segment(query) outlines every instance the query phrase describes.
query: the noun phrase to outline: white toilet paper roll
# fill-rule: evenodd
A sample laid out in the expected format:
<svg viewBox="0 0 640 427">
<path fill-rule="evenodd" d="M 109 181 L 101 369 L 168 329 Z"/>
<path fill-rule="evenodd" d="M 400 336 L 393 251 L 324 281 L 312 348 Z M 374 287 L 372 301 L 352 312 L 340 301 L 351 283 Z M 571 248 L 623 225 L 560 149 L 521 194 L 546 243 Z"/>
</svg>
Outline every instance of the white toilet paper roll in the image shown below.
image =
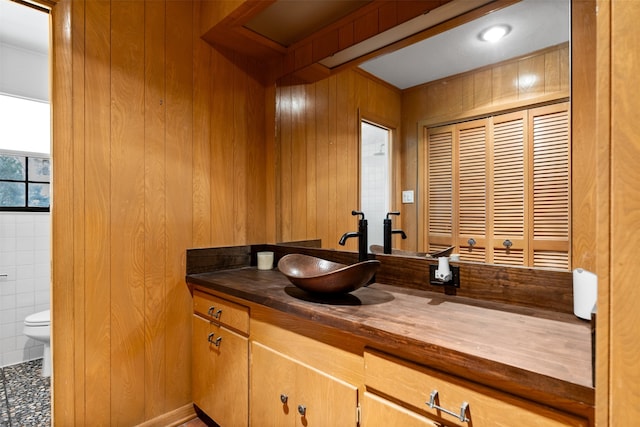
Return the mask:
<svg viewBox="0 0 640 427">
<path fill-rule="evenodd" d="M 573 272 L 573 291 L 574 313 L 577 317 L 588 320 L 591 320 L 591 314 L 597 302 L 597 275 L 581 268 L 576 268 Z"/>
<path fill-rule="evenodd" d="M 438 267 L 437 271 L 444 275 L 447 275 L 450 271 L 449 262 L 448 257 L 439 257 L 438 260 Z"/>
</svg>

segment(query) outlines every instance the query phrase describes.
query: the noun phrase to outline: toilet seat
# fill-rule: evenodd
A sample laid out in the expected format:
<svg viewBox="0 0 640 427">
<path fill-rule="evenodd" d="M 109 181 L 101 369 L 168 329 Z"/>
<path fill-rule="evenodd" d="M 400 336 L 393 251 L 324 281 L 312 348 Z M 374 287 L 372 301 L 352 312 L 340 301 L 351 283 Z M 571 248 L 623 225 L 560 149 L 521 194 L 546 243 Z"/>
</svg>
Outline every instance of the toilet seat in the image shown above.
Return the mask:
<svg viewBox="0 0 640 427">
<path fill-rule="evenodd" d="M 24 326 L 23 333 L 31 339 L 41 342 L 44 346 L 43 351 L 42 376 L 47 377 L 51 376 L 52 370 L 52 363 L 50 339 L 51 339 L 50 326 L 50 310 L 45 310 L 40 312 L 34 313 L 26 317 L 24 321 Z"/>
<path fill-rule="evenodd" d="M 34 327 L 43 326 L 49 326 L 50 322 L 50 310 L 43 310 L 45 311 L 38 312 L 30 315 L 25 318 L 24 323 L 25 326 L 30 326 Z"/>
</svg>

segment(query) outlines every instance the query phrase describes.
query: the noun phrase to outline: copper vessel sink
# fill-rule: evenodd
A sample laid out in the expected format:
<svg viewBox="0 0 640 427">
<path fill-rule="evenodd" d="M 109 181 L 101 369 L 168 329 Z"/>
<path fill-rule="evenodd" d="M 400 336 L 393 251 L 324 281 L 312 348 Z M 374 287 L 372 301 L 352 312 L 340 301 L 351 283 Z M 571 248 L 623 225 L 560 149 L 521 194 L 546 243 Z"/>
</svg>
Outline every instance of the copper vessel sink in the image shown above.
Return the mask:
<svg viewBox="0 0 640 427">
<path fill-rule="evenodd" d="M 381 265 L 379 260 L 370 260 L 348 265 L 337 263 L 311 256 L 299 254 L 289 254 L 279 259 L 278 270 L 282 273 L 297 287 L 308 292 L 328 294 L 347 293 L 355 290 L 367 284 Z"/>
</svg>

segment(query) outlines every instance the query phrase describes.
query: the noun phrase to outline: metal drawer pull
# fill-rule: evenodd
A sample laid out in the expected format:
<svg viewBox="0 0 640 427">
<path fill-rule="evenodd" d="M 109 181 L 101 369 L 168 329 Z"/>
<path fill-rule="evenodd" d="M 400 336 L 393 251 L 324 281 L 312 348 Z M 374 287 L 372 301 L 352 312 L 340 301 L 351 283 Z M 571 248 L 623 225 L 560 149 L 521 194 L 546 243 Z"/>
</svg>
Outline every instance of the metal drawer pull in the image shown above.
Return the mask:
<svg viewBox="0 0 640 427">
<path fill-rule="evenodd" d="M 217 347 L 219 347 L 222 339 L 222 337 L 218 337 L 214 339 L 214 333 L 210 333 L 208 336 L 208 342 L 215 345 Z"/>
<path fill-rule="evenodd" d="M 301 416 L 305 416 L 306 412 L 306 407 L 303 405 L 298 405 L 298 409 L 297 407 L 298 412 Z"/>
<path fill-rule="evenodd" d="M 477 243 L 474 238 L 469 238 L 467 242 L 470 245 L 468 246 L 473 246 Z"/>
<path fill-rule="evenodd" d="M 281 394 L 280 396 L 280 400 L 282 404 L 286 404 L 288 400 L 288 396 L 285 394 Z"/>
<path fill-rule="evenodd" d="M 505 239 L 507 240 L 503 241 L 503 246 L 507 248 L 510 248 L 513 244 L 509 239 Z"/>
<path fill-rule="evenodd" d="M 222 312 L 222 310 L 221 309 L 215 310 L 215 306 L 210 306 L 207 313 L 208 315 L 217 319 L 219 319 Z"/>
<path fill-rule="evenodd" d="M 438 390 L 433 390 L 430 395 L 430 401 L 425 403 L 429 406 L 429 408 L 438 410 L 457 418 L 462 422 L 467 422 L 471 421 L 466 417 L 466 415 L 469 405 L 467 402 L 463 402 L 461 405 L 459 414 L 442 407 L 441 407 L 435 403 L 438 398 Z"/>
</svg>

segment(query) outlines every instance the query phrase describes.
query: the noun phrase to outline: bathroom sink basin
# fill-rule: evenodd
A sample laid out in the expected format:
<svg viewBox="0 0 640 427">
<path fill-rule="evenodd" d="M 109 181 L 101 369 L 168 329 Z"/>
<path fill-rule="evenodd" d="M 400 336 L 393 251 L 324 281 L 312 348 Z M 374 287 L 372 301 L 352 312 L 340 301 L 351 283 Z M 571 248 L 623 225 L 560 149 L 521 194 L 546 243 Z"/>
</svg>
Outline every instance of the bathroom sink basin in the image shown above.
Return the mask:
<svg viewBox="0 0 640 427">
<path fill-rule="evenodd" d="M 381 265 L 379 260 L 370 260 L 348 265 L 337 263 L 311 256 L 300 254 L 290 254 L 281 258 L 278 264 L 278 270 L 282 273 L 297 287 L 308 292 L 328 294 L 347 293 L 355 290 L 367 284 Z"/>
</svg>

